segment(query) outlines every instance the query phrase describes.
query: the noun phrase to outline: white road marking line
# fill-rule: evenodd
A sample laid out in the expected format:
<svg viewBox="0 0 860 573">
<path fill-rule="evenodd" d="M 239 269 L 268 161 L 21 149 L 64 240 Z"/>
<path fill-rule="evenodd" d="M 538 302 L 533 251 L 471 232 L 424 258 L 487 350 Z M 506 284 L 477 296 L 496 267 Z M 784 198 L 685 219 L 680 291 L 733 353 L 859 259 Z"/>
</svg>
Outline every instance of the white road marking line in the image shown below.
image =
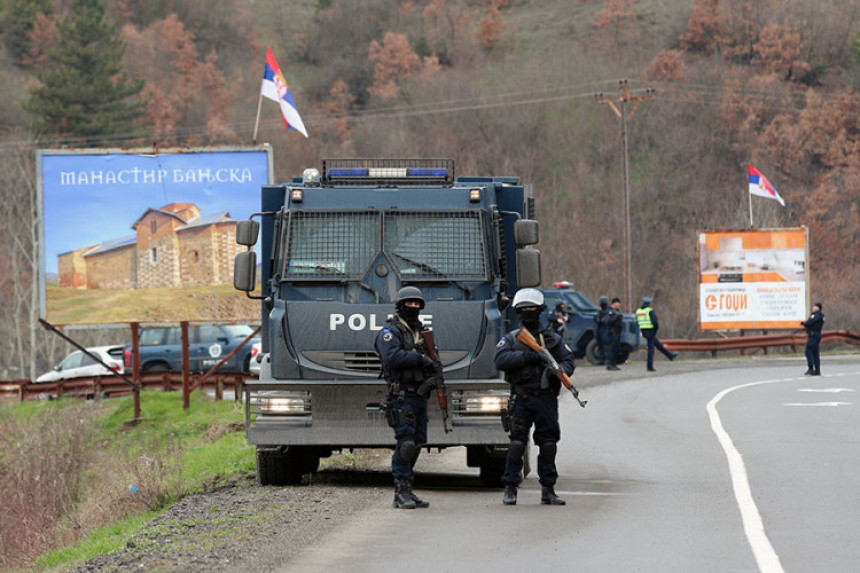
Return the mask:
<svg viewBox="0 0 860 573">
<path fill-rule="evenodd" d="M 798 392 L 826 393 L 828 393 L 854 392 L 854 390 L 849 388 L 824 388 L 820 389 L 810 388 L 806 388 L 802 389 L 798 389 Z"/>
<path fill-rule="evenodd" d="M 741 455 L 735 447 L 731 438 L 723 426 L 716 406 L 723 397 L 735 390 L 760 385 L 797 379 L 779 379 L 752 383 L 735 386 L 724 390 L 719 393 L 708 403 L 706 408 L 711 422 L 711 427 L 724 451 L 729 465 L 733 488 L 742 519 L 745 533 L 760 571 L 770 573 L 782 573 L 784 570 L 777 555 L 764 530 L 764 525 L 757 507 L 753 499 L 745 466 Z"/>
<path fill-rule="evenodd" d="M 630 494 L 625 493 L 607 492 L 574 491 L 570 490 L 555 490 L 557 495 L 562 496 L 625 496 Z M 540 496 L 542 491 L 538 490 L 534 490 L 521 488 L 518 490 L 520 495 L 522 494 Z"/>
<path fill-rule="evenodd" d="M 827 402 L 805 403 L 784 403 L 783 406 L 796 407 L 828 407 L 849 406 L 853 404 L 849 402 L 841 402 L 835 401 L 833 402 Z"/>
</svg>

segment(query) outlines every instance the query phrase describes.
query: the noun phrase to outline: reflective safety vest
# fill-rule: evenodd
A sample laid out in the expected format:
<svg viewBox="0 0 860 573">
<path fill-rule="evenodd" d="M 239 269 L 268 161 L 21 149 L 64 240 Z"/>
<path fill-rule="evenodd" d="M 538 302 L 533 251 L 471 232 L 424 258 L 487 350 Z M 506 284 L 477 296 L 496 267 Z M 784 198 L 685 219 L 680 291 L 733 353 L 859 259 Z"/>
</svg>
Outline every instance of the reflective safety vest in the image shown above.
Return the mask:
<svg viewBox="0 0 860 573">
<path fill-rule="evenodd" d="M 651 307 L 645 307 L 643 308 L 638 308 L 636 311 L 636 315 L 637 323 L 640 329 L 653 329 L 654 327 L 651 321 Z"/>
</svg>

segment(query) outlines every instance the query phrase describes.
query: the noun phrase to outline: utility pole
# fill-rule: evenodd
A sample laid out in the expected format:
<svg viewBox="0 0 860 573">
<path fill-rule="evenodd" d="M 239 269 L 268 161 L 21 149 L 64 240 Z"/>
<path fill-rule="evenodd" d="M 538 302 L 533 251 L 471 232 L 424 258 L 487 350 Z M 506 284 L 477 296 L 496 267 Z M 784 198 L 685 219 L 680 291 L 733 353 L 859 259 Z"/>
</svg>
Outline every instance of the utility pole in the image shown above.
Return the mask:
<svg viewBox="0 0 860 573">
<path fill-rule="evenodd" d="M 628 147 L 627 122 L 632 118 L 642 101 L 655 98 L 656 90 L 650 88 L 646 88 L 643 95 L 632 95 L 627 79 L 619 81 L 619 88 L 618 97 L 608 98 L 601 93 L 595 94 L 597 102 L 607 104 L 621 120 L 622 128 L 623 157 L 624 161 L 624 216 L 625 220 L 624 233 L 625 304 L 629 310 L 636 307 L 631 300 L 632 287 L 631 254 L 630 204 Z M 627 115 L 626 106 L 627 102 L 635 102 L 633 109 Z"/>
</svg>

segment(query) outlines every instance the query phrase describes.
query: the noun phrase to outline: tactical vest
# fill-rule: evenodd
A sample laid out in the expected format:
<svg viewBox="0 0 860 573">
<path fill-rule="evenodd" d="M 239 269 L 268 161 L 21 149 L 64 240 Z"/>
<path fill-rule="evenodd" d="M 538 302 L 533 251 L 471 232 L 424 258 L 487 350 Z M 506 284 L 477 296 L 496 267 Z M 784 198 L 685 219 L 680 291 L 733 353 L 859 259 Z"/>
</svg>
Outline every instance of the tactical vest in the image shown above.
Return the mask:
<svg viewBox="0 0 860 573">
<path fill-rule="evenodd" d="M 397 381 L 408 386 L 418 385 L 426 379 L 423 367 L 418 366 L 416 367 L 401 369 L 386 369 L 385 376 L 391 381 Z M 416 348 L 413 332 L 398 319 L 397 316 L 395 316 L 387 322 L 388 327 L 392 330 L 396 329 L 399 334 L 403 350 L 414 351 Z"/>
<path fill-rule="evenodd" d="M 514 388 L 530 391 L 534 391 L 540 388 L 541 377 L 545 367 L 543 364 L 528 364 L 518 368 L 505 371 L 504 376 L 506 381 Z M 518 329 L 507 334 L 508 342 L 512 344 L 512 349 L 516 351 L 530 351 L 529 347 L 519 340 L 516 336 L 520 329 Z M 543 332 L 543 336 L 546 348 L 551 352 L 558 344 L 560 340 L 548 330 Z"/>
<path fill-rule="evenodd" d="M 653 325 L 651 321 L 651 311 L 650 307 L 641 307 L 636 310 L 636 317 L 638 325 L 640 330 L 647 329 L 654 329 Z"/>
</svg>

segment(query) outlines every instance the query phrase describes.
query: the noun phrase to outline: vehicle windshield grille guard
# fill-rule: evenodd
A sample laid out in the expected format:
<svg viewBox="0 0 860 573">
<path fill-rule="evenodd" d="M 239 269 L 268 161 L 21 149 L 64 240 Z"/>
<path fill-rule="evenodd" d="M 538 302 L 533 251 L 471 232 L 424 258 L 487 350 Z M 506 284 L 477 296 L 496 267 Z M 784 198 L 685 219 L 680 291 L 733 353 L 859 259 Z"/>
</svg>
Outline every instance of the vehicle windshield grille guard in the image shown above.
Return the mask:
<svg viewBox="0 0 860 573">
<path fill-rule="evenodd" d="M 379 251 L 383 250 L 403 280 L 486 280 L 488 271 L 486 251 L 484 214 L 478 211 L 416 212 L 323 212 L 293 211 L 288 214 L 286 253 L 282 275 L 283 280 L 361 279 Z"/>
</svg>

